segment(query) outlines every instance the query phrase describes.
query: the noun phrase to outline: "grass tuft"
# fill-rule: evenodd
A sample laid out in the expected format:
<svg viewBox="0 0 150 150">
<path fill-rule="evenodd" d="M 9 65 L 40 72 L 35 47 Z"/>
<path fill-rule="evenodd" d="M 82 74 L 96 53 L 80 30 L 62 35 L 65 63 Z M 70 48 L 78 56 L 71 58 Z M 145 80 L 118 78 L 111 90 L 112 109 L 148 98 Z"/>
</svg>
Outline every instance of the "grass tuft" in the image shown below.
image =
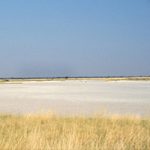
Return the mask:
<svg viewBox="0 0 150 150">
<path fill-rule="evenodd" d="M 43 115 L 39 114 L 37 115 L 24 115 L 20 116 L 10 115 L 0 115 L 0 149 L 7 149 L 16 150 L 20 149 L 22 150 L 26 150 L 30 149 L 35 150 L 39 149 L 44 150 L 106 150 L 130 150 L 134 149 L 141 150 L 150 150 L 150 119 L 146 118 L 113 116 L 107 116 L 83 117 L 78 116 L 76 117 L 60 117 L 56 115 L 52 114 L 47 114 Z"/>
</svg>

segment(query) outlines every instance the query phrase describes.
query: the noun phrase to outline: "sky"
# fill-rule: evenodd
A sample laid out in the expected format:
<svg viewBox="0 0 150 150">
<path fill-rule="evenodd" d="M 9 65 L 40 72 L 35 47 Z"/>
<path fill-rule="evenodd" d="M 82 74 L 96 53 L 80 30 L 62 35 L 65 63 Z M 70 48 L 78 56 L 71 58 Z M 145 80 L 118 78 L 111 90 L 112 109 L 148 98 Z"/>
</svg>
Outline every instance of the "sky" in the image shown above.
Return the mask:
<svg viewBox="0 0 150 150">
<path fill-rule="evenodd" d="M 40 77 L 85 76 L 123 76 L 150 75 L 150 0 L 72 0 L 1 0 L 0 3 L 0 77 Z"/>
</svg>

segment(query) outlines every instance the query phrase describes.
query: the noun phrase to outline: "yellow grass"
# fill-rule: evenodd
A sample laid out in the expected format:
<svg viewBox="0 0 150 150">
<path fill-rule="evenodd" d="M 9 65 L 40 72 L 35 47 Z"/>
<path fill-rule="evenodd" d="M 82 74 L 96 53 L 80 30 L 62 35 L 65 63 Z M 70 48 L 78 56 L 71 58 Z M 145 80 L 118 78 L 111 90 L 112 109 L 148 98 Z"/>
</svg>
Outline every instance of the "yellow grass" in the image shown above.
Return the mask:
<svg viewBox="0 0 150 150">
<path fill-rule="evenodd" d="M 10 115 L 0 115 L 0 150 L 14 150 L 12 149 L 20 150 L 35 150 L 39 149 L 44 150 L 106 150 L 150 150 L 150 119 L 133 117 L 109 116 L 111 117 L 101 115 L 93 117 L 61 117 L 49 114 L 42 115 L 37 115 L 16 116 Z"/>
</svg>

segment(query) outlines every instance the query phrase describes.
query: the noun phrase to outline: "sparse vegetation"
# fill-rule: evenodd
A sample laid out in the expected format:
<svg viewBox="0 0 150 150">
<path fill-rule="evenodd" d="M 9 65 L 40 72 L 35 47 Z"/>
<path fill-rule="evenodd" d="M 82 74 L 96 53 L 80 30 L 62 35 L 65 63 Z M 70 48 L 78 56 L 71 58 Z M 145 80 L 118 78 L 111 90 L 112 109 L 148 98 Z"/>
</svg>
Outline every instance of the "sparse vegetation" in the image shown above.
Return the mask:
<svg viewBox="0 0 150 150">
<path fill-rule="evenodd" d="M 0 149 L 23 150 L 30 149 L 35 150 L 39 149 L 44 150 L 101 150 L 135 150 L 150 150 L 150 119 L 134 117 L 108 116 L 103 116 L 103 115 L 92 117 L 86 118 L 88 117 L 60 117 L 55 115 L 47 114 L 42 115 L 27 115 L 23 116 L 3 115 L 0 116 Z"/>
<path fill-rule="evenodd" d="M 67 77 L 60 77 L 44 78 L 16 78 L 4 79 L 0 79 L 0 83 L 18 84 L 20 83 L 20 84 L 26 81 L 39 81 L 37 82 L 42 81 L 58 81 L 73 80 L 94 80 L 109 81 L 150 81 L 150 76 L 144 77 L 145 76 L 141 77 L 136 76 L 138 77 L 69 77 L 65 76 Z"/>
</svg>

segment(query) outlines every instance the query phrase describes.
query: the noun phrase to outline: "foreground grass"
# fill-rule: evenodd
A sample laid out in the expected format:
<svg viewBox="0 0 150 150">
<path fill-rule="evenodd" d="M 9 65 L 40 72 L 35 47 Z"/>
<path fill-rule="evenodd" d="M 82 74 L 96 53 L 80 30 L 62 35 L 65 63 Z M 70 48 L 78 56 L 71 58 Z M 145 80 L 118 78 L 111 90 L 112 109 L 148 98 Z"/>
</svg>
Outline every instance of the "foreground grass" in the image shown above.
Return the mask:
<svg viewBox="0 0 150 150">
<path fill-rule="evenodd" d="M 111 117 L 103 116 L 96 116 L 91 118 L 81 117 L 59 117 L 54 115 L 46 114 L 44 115 L 32 115 L 22 116 L 0 115 L 0 149 L 4 150 L 7 149 L 14 150 L 12 149 L 21 150 L 31 149 L 34 150 L 40 149 L 45 150 L 49 149 L 52 150 L 114 150 L 150 150 L 150 119 L 139 118 L 133 117 L 119 117 L 115 116 Z"/>
</svg>

